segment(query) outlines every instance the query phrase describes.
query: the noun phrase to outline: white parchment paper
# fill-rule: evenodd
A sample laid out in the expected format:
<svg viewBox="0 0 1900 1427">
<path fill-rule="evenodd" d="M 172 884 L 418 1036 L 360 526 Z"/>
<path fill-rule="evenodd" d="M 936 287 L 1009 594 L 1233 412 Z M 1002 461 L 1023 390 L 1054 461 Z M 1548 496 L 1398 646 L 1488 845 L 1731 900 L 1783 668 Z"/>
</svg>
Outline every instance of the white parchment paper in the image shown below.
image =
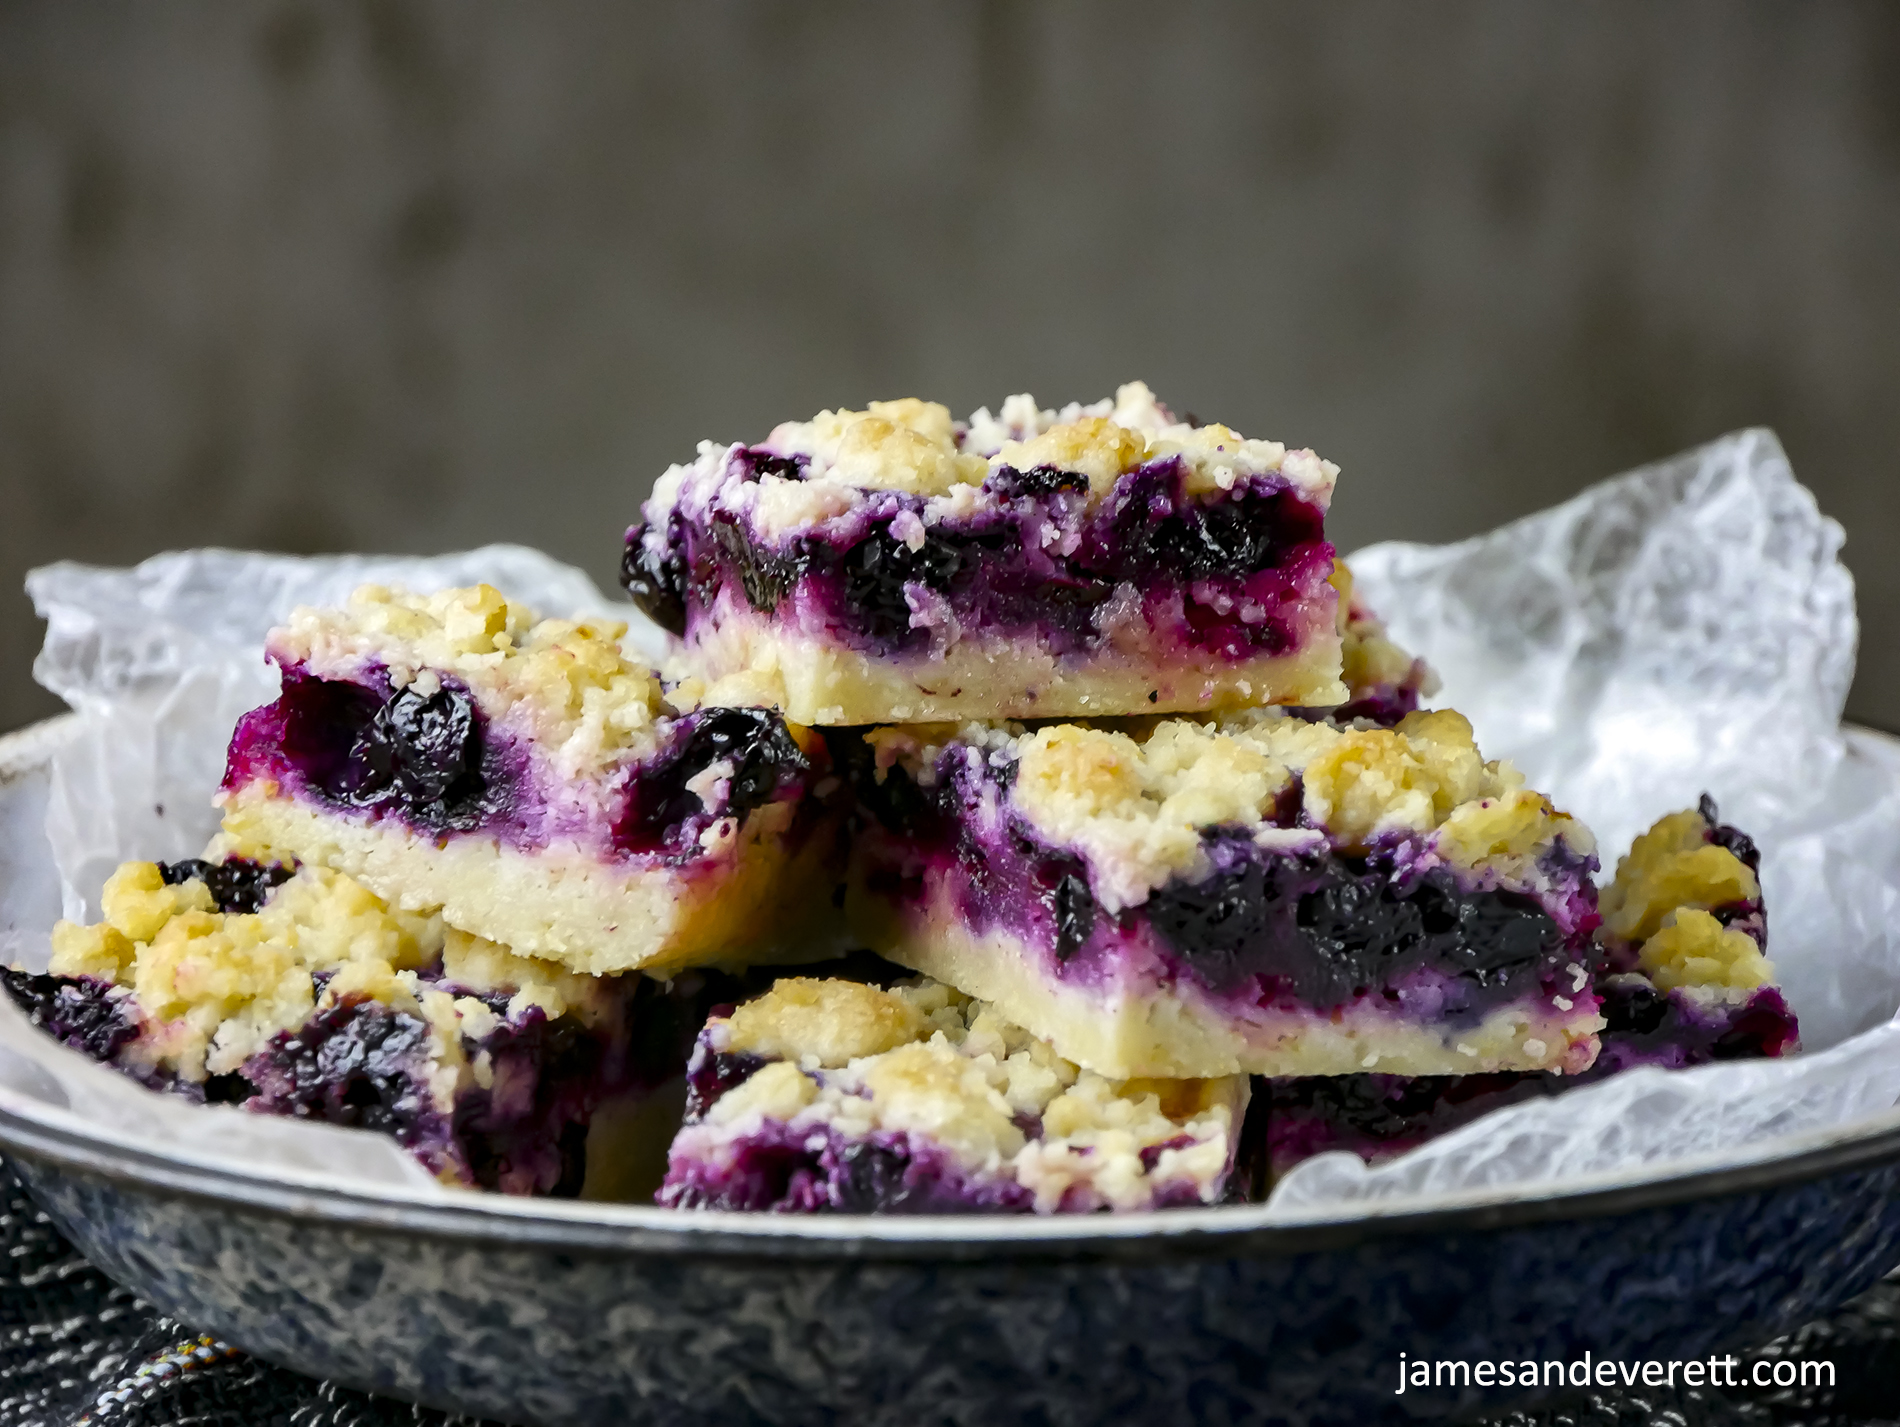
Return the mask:
<svg viewBox="0 0 1900 1427">
<path fill-rule="evenodd" d="M 1761 844 L 1772 956 L 1802 1023 L 1806 1053 L 1789 1061 L 1731 1064 L 1685 1072 L 1637 1071 L 1560 1098 L 1513 1106 L 1371 1171 L 1349 1154 L 1320 1155 L 1276 1186 L 1268 1217 L 1380 1208 L 1411 1196 L 1576 1182 L 1681 1161 L 1740 1162 L 1892 1110 L 1900 1095 L 1900 750 L 1839 728 L 1857 638 L 1851 579 L 1837 560 L 1843 534 L 1796 481 L 1773 434 L 1749 430 L 1605 483 L 1556 508 L 1455 546 L 1379 545 L 1350 557 L 1360 589 L 1402 643 L 1429 656 L 1445 680 L 1436 704 L 1466 711 L 1488 756 L 1507 756 L 1598 833 L 1606 874 L 1637 831 L 1706 791 Z M 212 551 L 162 556 L 127 572 L 61 565 L 34 572 L 28 586 L 50 630 L 35 674 L 81 712 L 81 730 L 56 754 L 45 822 L 69 914 L 96 917 L 99 885 L 122 859 L 194 856 L 216 826 L 210 805 L 232 722 L 275 691 L 260 652 L 265 631 L 298 603 L 337 603 L 362 580 L 432 588 L 484 579 L 546 613 L 598 612 L 610 605 L 580 572 L 514 546 L 430 559 L 276 557 Z M 183 1157 L 267 1166 L 290 1179 L 322 1172 L 442 1193 L 404 1153 L 379 1137 L 169 1102 L 53 1044 L 0 1003 L 0 1098 Z M 612 606 L 650 648 L 658 633 L 625 606 Z"/>
</svg>

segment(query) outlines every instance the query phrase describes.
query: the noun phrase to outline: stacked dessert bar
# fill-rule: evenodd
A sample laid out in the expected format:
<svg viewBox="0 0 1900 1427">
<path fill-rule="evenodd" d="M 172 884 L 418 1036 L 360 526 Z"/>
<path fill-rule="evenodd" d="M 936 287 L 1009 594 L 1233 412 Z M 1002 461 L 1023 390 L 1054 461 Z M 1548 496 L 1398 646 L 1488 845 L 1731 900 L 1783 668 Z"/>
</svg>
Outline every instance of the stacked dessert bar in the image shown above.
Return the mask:
<svg viewBox="0 0 1900 1427">
<path fill-rule="evenodd" d="M 390 1132 L 447 1182 L 522 1193 L 593 1193 L 633 1151 L 613 1138 L 668 1081 L 684 1082 L 657 1201 L 674 1207 L 791 1212 L 1120 1212 L 1236 1201 L 1320 1149 L 1392 1154 L 1495 1103 L 1569 1087 L 1635 1064 L 1681 1065 L 1792 1049 L 1795 1022 L 1771 982 L 1755 849 L 1705 802 L 1641 838 L 1599 901 L 1592 835 L 1505 763 L 1486 760 L 1457 712 L 1420 710 L 1432 675 L 1360 604 L 1323 530 L 1337 469 L 1314 454 L 1175 416 L 1138 382 L 1097 404 L 1049 411 L 1024 395 L 956 422 L 943 406 L 906 399 L 779 426 L 760 444 L 712 445 L 661 478 L 625 546 L 626 590 L 674 639 L 664 671 L 642 665 L 614 622 L 540 619 L 493 590 L 360 590 L 343 610 L 299 610 L 269 639 L 282 693 L 236 727 L 222 793 L 223 831 L 200 862 L 127 864 L 108 884 L 98 925 L 58 927 L 49 974 L 5 973 L 10 991 L 50 1033 L 160 1090 Z"/>
<path fill-rule="evenodd" d="M 1379 1074 L 1276 1078 L 1265 1087 L 1264 1140 L 1270 1173 L 1283 1173 L 1305 1158 L 1329 1150 L 1349 1150 L 1375 1164 L 1506 1104 L 1559 1093 L 1638 1066 L 1678 1069 L 1728 1060 L 1777 1057 L 1798 1049 L 1798 1027 L 1766 957 L 1766 922 L 1758 878 L 1759 856 L 1750 838 L 1721 822 L 1713 800 L 1705 796 L 1698 808 L 1666 816 L 1639 838 L 1602 895 L 1594 987 L 1604 1024 L 1597 1056 L 1589 1066 L 1569 1076 L 1515 1073 L 1406 1077 Z"/>
</svg>

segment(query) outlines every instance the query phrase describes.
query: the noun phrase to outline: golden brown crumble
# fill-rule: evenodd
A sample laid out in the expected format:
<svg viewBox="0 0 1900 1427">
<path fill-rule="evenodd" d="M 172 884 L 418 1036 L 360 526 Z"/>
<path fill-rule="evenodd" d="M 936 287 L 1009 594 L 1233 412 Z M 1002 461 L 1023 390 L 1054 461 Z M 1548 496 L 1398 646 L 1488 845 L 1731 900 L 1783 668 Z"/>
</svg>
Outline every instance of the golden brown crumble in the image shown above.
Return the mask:
<svg viewBox="0 0 1900 1427">
<path fill-rule="evenodd" d="M 714 1049 L 782 1056 L 721 1097 L 705 1117 L 715 1129 L 745 1135 L 767 1120 L 831 1129 L 856 1138 L 877 1131 L 909 1131 L 948 1151 L 967 1169 L 1012 1175 L 1038 1195 L 1039 1207 L 1053 1209 L 1078 1185 L 1114 1207 L 1144 1207 L 1156 1182 L 1187 1178 L 1214 1192 L 1226 1171 L 1246 1100 L 1246 1077 L 1184 1082 L 1112 1081 L 1063 1060 L 1044 1042 L 998 1016 L 994 1009 L 928 979 L 886 990 L 849 983 L 798 978 L 778 981 L 773 990 L 707 1025 Z M 1033 1140 L 1022 1128 L 1024 1118 L 1041 1120 L 1043 1137 Z"/>
</svg>

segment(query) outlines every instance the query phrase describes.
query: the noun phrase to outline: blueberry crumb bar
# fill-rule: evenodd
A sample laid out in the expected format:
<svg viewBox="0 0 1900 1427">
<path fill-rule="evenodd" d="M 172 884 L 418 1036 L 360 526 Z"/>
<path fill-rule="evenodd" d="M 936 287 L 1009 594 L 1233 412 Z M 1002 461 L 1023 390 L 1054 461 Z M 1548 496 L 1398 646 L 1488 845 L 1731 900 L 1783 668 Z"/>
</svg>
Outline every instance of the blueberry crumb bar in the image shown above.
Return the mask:
<svg viewBox="0 0 1900 1427">
<path fill-rule="evenodd" d="M 1389 637 L 1385 624 L 1356 594 L 1348 565 L 1342 560 L 1336 564 L 1331 580 L 1337 592 L 1345 701 L 1337 706 L 1293 710 L 1304 717 L 1347 725 L 1359 720 L 1385 727 L 1396 725 L 1405 715 L 1418 710 L 1421 697 L 1437 692 L 1439 680 L 1424 660 L 1405 650 Z"/>
<path fill-rule="evenodd" d="M 1279 1079 L 1263 1086 L 1254 1112 L 1265 1119 L 1268 1155 L 1274 1175 L 1323 1150 L 1350 1150 L 1375 1164 L 1504 1105 L 1565 1091 L 1641 1065 L 1675 1069 L 1729 1060 L 1780 1057 L 1798 1050 L 1798 1025 L 1766 958 L 1766 922 L 1758 879 L 1759 857 L 1751 838 L 1721 821 L 1714 802 L 1705 795 L 1698 808 L 1665 816 L 1637 840 L 1599 901 L 1605 918 L 1599 934 L 1603 954 L 1597 986 L 1606 1023 L 1597 1060 L 1579 1076 L 1505 1074 L 1417 1078 L 1377 1074 Z"/>
<path fill-rule="evenodd" d="M 1484 762 L 1458 713 L 1408 713 L 1394 729 L 1342 728 L 1265 708 L 1213 719 L 1154 719 L 1102 725 L 892 727 L 832 738 L 861 806 L 846 904 L 854 933 L 883 956 L 982 998 L 1074 1061 L 1109 1076 L 1428 1074 L 1585 1069 L 1595 1057 L 1600 1019 L 1591 980 L 1595 908 L 1593 839 L 1505 764 Z"/>
<path fill-rule="evenodd" d="M 681 716 L 665 703 L 655 674 L 622 652 L 624 626 L 608 621 L 539 620 L 486 585 L 423 596 L 368 585 L 341 610 L 302 609 L 269 637 L 268 654 L 282 669 L 280 698 L 242 718 L 231 741 L 223 789 L 224 833 L 215 853 L 328 865 L 407 909 L 439 909 L 449 925 L 586 973 L 823 954 L 831 908 L 836 821 L 814 790 L 829 786 L 823 742 L 770 709 L 706 707 Z"/>
<path fill-rule="evenodd" d="M 631 597 L 683 641 L 683 667 L 696 683 L 743 690 L 714 696 L 773 704 L 804 725 L 846 725 L 958 718 L 1096 716 L 1276 703 L 1329 706 L 1343 699 L 1331 556 L 1322 528 L 1337 470 L 1311 452 L 1179 420 L 1137 381 L 1109 400 L 1050 411 L 1023 395 L 957 423 L 944 406 L 908 398 L 783 424 L 757 445 L 702 443 L 697 460 L 663 474 L 628 538 L 622 579 Z"/>
<path fill-rule="evenodd" d="M 406 913 L 347 876 L 319 866 L 189 862 L 124 864 L 105 884 L 103 921 L 93 925 L 57 924 L 48 974 L 0 969 L 0 980 L 29 1016 L 58 1040 L 155 1088 L 204 1102 L 381 1131 L 392 1136 L 446 1182 L 516 1193 L 575 1195 L 585 1179 L 590 1122 L 602 1105 L 643 1094 L 684 1068 L 686 1012 L 670 1003 L 668 987 L 640 976 L 586 977 L 444 926 L 439 916 Z"/>
<path fill-rule="evenodd" d="M 929 980 L 885 988 L 851 980 L 783 978 L 768 993 L 710 1018 L 692 1054 L 686 1122 L 674 1140 L 660 1203 L 677 1207 L 790 1212 L 1035 1213 L 1142 1210 L 1220 1202 L 1228 1196 L 1248 1090 L 1245 1076 L 1185 1081 L 1113 1081 L 1079 1068 L 986 1005 Z"/>
</svg>

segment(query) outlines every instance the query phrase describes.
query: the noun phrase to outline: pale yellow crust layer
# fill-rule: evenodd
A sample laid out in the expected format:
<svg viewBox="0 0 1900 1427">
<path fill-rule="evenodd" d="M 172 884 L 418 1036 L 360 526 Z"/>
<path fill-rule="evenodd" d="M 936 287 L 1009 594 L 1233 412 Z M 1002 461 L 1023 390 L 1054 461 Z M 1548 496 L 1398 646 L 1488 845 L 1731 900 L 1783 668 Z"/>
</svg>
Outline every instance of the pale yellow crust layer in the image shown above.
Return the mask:
<svg viewBox="0 0 1900 1427">
<path fill-rule="evenodd" d="M 787 851 L 784 831 L 794 812 L 791 804 L 768 804 L 746 820 L 723 863 L 685 875 L 665 868 L 631 869 L 604 864 L 587 851 L 556 847 L 529 854 L 477 833 L 432 841 L 392 819 L 371 822 L 333 816 L 255 785 L 224 796 L 224 828 L 210 855 L 297 859 L 343 871 L 394 904 L 414 910 L 439 908 L 446 924 L 583 973 L 598 975 L 637 969 L 660 973 L 696 965 L 816 959 L 842 950 L 832 906 L 832 837 L 816 827 L 795 851 Z"/>
<path fill-rule="evenodd" d="M 1329 1018 L 1233 1006 L 1201 994 L 1190 981 L 1122 986 L 1066 983 L 1044 973 L 1040 954 L 1004 932 L 973 933 L 943 897 L 909 913 L 864 890 L 855 878 L 846 898 L 852 932 L 879 954 L 994 1005 L 1000 1014 L 1047 1041 L 1064 1057 L 1108 1077 L 1211 1078 L 1243 1072 L 1271 1076 L 1339 1075 L 1371 1071 L 1407 1075 L 1468 1074 L 1501 1071 L 1580 1072 L 1594 1062 L 1602 1018 L 1511 1006 L 1493 1012 L 1474 1028 L 1454 1032 L 1401 1022 L 1379 1006 L 1346 1008 Z M 1587 986 L 1587 974 L 1577 968 L 1578 987 Z"/>
<path fill-rule="evenodd" d="M 740 701 L 777 707 L 789 720 L 806 725 L 829 726 L 990 718 L 1031 719 L 1111 716 L 1163 712 L 1213 712 L 1265 704 L 1332 705 L 1345 699 L 1337 640 L 1322 639 L 1293 654 L 1261 657 L 1237 663 L 1169 667 L 1110 653 L 1093 663 L 1072 664 L 1028 642 L 961 639 L 939 654 L 908 659 L 878 658 L 793 634 L 768 619 L 740 616 L 699 632 L 679 671 L 688 675 L 673 692 L 676 703 L 707 705 Z"/>
</svg>

